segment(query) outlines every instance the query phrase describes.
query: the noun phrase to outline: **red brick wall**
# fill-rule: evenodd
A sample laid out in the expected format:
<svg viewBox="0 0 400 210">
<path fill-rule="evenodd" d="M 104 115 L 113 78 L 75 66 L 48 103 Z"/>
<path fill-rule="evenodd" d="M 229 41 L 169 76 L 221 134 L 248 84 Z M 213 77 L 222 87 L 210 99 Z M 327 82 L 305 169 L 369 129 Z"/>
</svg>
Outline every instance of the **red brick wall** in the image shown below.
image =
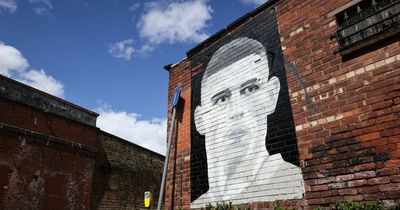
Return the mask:
<svg viewBox="0 0 400 210">
<path fill-rule="evenodd" d="M 137 209 L 144 208 L 144 191 L 152 191 L 154 200 L 151 210 L 156 208 L 164 158 L 163 156 L 112 135 L 104 132 L 95 127 L 97 114 L 58 98 L 49 95 L 0 75 L 0 209 L 122 209 Z"/>
<path fill-rule="evenodd" d="M 303 166 L 303 172 L 306 185 L 306 200 L 310 208 L 322 205 L 328 205 L 340 200 L 350 199 L 358 201 L 383 200 L 388 203 L 400 198 L 399 168 L 400 162 L 399 158 L 400 146 L 399 96 L 400 82 L 400 55 L 399 41 L 352 59 L 343 62 L 341 55 L 333 53 L 338 44 L 328 37 L 337 30 L 335 16 L 329 17 L 328 13 L 348 2 L 347 0 L 335 1 L 308 0 L 299 2 L 295 1 L 280 1 L 276 6 L 279 26 L 284 55 L 296 68 L 287 72 L 292 105 L 296 127 L 300 154 Z M 299 73 L 300 77 L 294 74 Z"/>
<path fill-rule="evenodd" d="M 93 175 L 91 203 L 91 209 L 144 209 L 144 191 L 150 191 L 153 197 L 150 209 L 156 209 L 158 199 L 164 160 L 164 156 L 102 131 L 99 131 L 99 137 L 100 145 L 98 151 Z"/>
<path fill-rule="evenodd" d="M 400 197 L 400 118 L 400 49 L 398 41 L 360 56 L 344 61 L 340 54 L 333 53 L 337 46 L 336 41 L 329 38 L 337 29 L 335 17 L 327 14 L 349 2 L 348 0 L 329 0 L 325 1 L 313 0 L 298 1 L 292 0 L 282 0 L 271 6 L 275 8 L 285 61 L 289 92 L 295 125 L 301 165 L 305 183 L 305 197 L 301 200 L 285 201 L 284 204 L 309 209 L 322 206 L 329 207 L 338 201 L 350 199 L 357 201 L 382 200 L 387 206 Z M 184 87 L 182 97 L 185 102 L 183 108 L 183 116 L 178 123 L 177 146 L 173 144 L 170 160 L 167 183 L 166 204 L 167 208 L 176 207 L 190 208 L 190 79 L 197 70 L 190 67 L 191 57 L 174 66 L 170 71 L 169 100 L 176 84 L 181 83 Z M 273 206 L 270 201 L 250 204 L 254 208 L 269 208 Z M 206 46 L 211 46 L 221 35 L 208 42 Z M 227 32 L 233 31 L 240 25 L 233 25 Z M 200 47 L 199 51 L 206 48 L 205 45 Z"/>
<path fill-rule="evenodd" d="M 66 150 L 62 148 L 50 148 L 44 144 L 39 144 L 29 137 L 25 137 L 12 132 L 6 132 L 2 130 L 0 134 L 1 145 L 0 150 L 0 179 L 1 177 L 0 206 L 1 209 L 67 209 L 71 208 L 82 209 L 89 209 L 91 188 L 91 178 L 94 164 L 94 160 L 78 152 Z"/>
<path fill-rule="evenodd" d="M 192 73 L 190 67 L 190 63 L 185 59 L 172 68 L 169 73 L 169 92 L 168 96 L 169 102 L 169 119 L 171 119 L 172 112 L 171 101 L 173 90 L 178 84 L 182 84 L 181 98 L 176 108 L 177 110 L 177 124 L 173 139 L 171 146 L 169 162 L 166 185 L 165 202 L 166 209 L 171 209 L 171 206 L 183 206 L 188 209 L 190 205 L 190 124 L 190 114 L 191 84 L 191 77 Z"/>
<path fill-rule="evenodd" d="M 22 128 L 40 133 L 44 135 L 50 135 L 53 137 L 61 138 L 70 140 L 76 143 L 81 143 L 90 146 L 96 146 L 97 137 L 96 139 L 97 128 L 70 120 L 64 118 L 44 111 L 20 104 L 20 103 L 1 98 L 0 100 L 1 111 L 0 122 L 16 126 Z"/>
<path fill-rule="evenodd" d="M 0 180 L 0 209 L 90 209 L 91 182 L 95 155 L 94 151 L 97 139 L 97 128 L 77 122 L 34 108 L 4 98 L 0 98 Z"/>
</svg>

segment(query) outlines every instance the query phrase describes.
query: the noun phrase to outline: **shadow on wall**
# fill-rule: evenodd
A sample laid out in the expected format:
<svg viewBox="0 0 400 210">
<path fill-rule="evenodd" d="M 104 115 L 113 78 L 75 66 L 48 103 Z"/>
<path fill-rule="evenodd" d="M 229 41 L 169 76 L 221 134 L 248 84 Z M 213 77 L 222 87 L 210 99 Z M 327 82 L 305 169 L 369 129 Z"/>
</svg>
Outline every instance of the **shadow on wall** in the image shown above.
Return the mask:
<svg viewBox="0 0 400 210">
<path fill-rule="evenodd" d="M 110 191 L 109 181 L 111 174 L 111 165 L 108 160 L 104 148 L 102 141 L 98 141 L 98 152 L 96 158 L 94 169 L 92 184 L 91 207 L 91 209 L 99 209 L 102 200 L 104 196 L 105 192 Z"/>
<path fill-rule="evenodd" d="M 91 209 L 137 209 L 144 208 L 144 191 L 150 191 L 153 195 L 153 200 L 152 209 L 156 206 L 156 198 L 158 198 L 158 192 L 161 181 L 162 171 L 164 156 L 143 148 L 132 143 L 102 131 L 99 131 L 99 137 L 100 143 L 93 176 L 91 202 Z"/>
<path fill-rule="evenodd" d="M 390 150 L 393 149 L 386 145 L 370 146 L 376 144 L 380 139 L 370 142 L 356 139 L 356 137 L 344 137 L 350 134 L 351 128 L 333 132 L 332 136 L 328 137 L 325 143 L 314 146 L 310 151 L 313 157 L 305 160 L 305 165 L 303 172 L 305 183 L 310 186 L 310 191 L 306 191 L 306 197 L 311 197 L 316 193 L 329 196 L 324 199 L 324 203 L 317 203 L 309 202 L 310 205 L 315 205 L 315 207 L 332 207 L 335 202 L 347 200 L 360 201 L 386 200 L 395 199 L 400 195 L 394 183 L 390 183 L 391 177 L 397 177 L 399 172 L 398 163 L 391 161 Z M 386 147 L 384 151 L 382 146 Z"/>
<path fill-rule="evenodd" d="M 177 150 L 177 139 L 181 139 L 176 137 L 179 135 L 178 131 L 180 131 L 180 125 L 183 121 L 185 104 L 186 102 L 184 98 L 180 97 L 176 106 L 176 122 L 172 138 L 171 147 L 170 153 L 172 151 L 173 153 L 169 155 L 170 161 L 167 165 L 172 165 L 172 175 L 173 173 L 172 182 L 172 187 L 171 191 L 166 190 L 164 198 L 171 200 L 171 206 L 178 206 L 176 205 L 182 206 L 182 199 L 179 200 L 180 203 L 175 203 L 175 199 L 182 196 L 183 191 L 183 187 L 182 180 L 183 182 L 182 173 L 183 169 L 182 164 L 182 156 L 177 156 L 178 151 Z M 170 192 L 179 192 L 180 194 L 171 195 L 174 193 L 167 194 Z M 177 171 L 180 171 L 179 176 L 177 179 Z M 158 199 L 158 195 L 157 197 L 153 196 L 153 199 Z M 168 134 L 167 136 L 169 136 L 169 132 Z"/>
</svg>

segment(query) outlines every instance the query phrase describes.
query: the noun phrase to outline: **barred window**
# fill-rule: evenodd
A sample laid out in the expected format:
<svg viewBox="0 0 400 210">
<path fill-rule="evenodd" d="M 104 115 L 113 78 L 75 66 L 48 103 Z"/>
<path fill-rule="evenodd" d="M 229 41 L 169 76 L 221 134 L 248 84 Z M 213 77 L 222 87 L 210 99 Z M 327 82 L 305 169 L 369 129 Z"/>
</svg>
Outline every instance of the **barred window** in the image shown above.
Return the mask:
<svg viewBox="0 0 400 210">
<path fill-rule="evenodd" d="M 335 15 L 338 25 L 338 31 L 330 37 L 337 39 L 339 46 L 336 52 L 340 52 L 343 55 L 347 55 L 356 51 L 359 51 L 378 42 L 400 35 L 400 0 L 363 0 L 340 12 Z"/>
</svg>

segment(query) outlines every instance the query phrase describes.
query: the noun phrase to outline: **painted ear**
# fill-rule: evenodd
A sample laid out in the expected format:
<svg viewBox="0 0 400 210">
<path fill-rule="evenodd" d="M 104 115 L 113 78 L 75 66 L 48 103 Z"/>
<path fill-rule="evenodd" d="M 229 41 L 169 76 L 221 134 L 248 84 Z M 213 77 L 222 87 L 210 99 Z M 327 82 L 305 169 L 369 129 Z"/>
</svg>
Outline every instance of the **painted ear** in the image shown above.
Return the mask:
<svg viewBox="0 0 400 210">
<path fill-rule="evenodd" d="M 201 112 L 202 114 L 201 110 L 201 106 L 197 106 L 195 109 L 194 117 L 194 121 L 196 129 L 201 135 L 204 135 L 205 131 L 205 127 L 204 126 L 202 117 Z"/>
<path fill-rule="evenodd" d="M 280 84 L 279 79 L 275 76 L 271 78 L 270 79 L 268 82 L 268 86 L 269 88 L 268 93 L 270 104 L 268 104 L 267 109 L 267 113 L 268 115 L 274 112 L 276 107 L 279 95 L 280 88 Z"/>
</svg>

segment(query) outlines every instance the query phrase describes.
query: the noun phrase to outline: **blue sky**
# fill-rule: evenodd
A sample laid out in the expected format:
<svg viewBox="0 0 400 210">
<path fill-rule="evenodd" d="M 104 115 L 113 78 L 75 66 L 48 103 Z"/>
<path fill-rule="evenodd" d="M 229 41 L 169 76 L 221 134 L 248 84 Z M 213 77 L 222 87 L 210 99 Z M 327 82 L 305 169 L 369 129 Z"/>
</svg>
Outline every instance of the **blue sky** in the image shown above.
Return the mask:
<svg viewBox="0 0 400 210">
<path fill-rule="evenodd" d="M 165 153 L 168 74 L 163 68 L 165 64 L 177 62 L 185 57 L 186 52 L 206 38 L 259 5 L 266 0 L 157 0 L 151 1 L 139 0 L 0 0 L 0 73 L 99 113 L 97 125 L 104 130 L 160 153 Z"/>
</svg>

